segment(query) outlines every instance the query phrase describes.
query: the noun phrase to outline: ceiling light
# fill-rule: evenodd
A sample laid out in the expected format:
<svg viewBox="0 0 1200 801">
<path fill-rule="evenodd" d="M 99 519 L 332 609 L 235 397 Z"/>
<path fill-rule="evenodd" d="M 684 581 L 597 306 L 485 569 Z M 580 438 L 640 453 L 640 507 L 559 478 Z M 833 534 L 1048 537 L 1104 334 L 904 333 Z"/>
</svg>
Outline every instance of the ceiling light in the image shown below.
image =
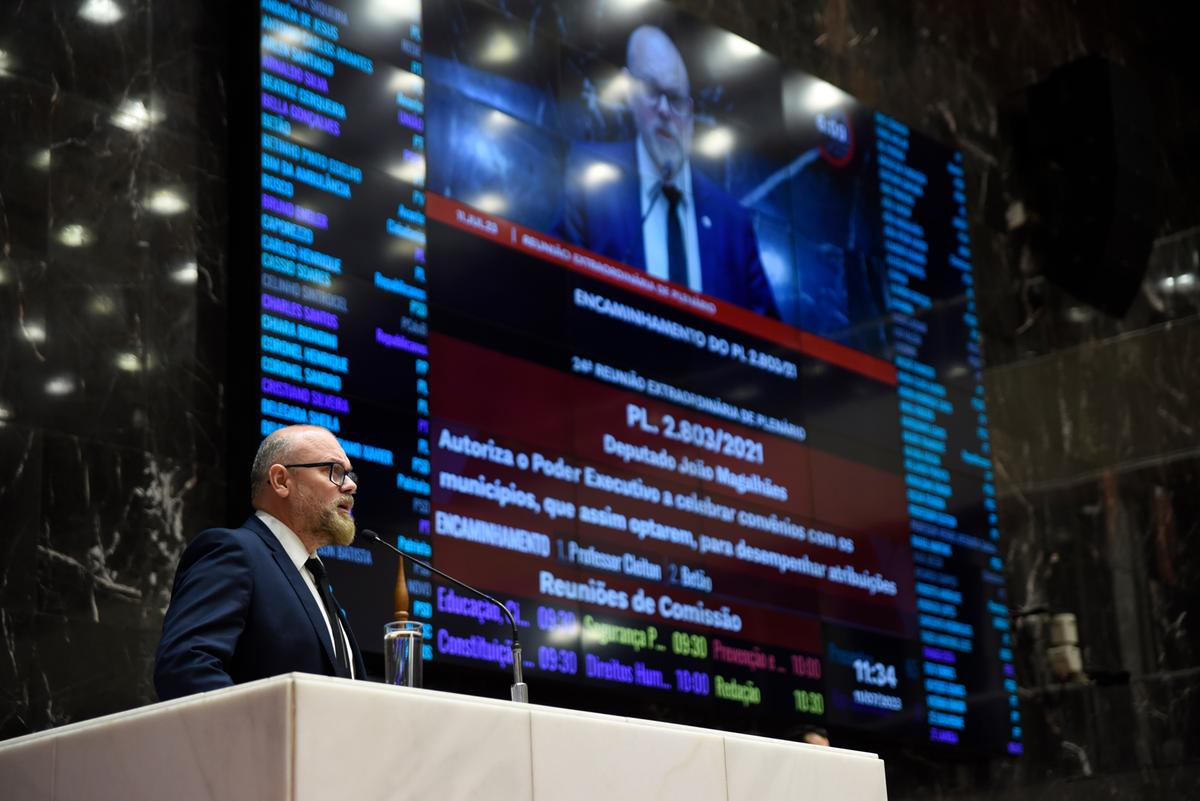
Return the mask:
<svg viewBox="0 0 1200 801">
<path fill-rule="evenodd" d="M 1065 311 L 1065 316 L 1068 321 L 1073 323 L 1080 324 L 1088 322 L 1093 318 L 1094 314 L 1092 310 L 1083 306 L 1070 306 Z"/>
<path fill-rule="evenodd" d="M 804 96 L 804 105 L 811 112 L 816 113 L 844 103 L 848 96 L 838 88 L 824 81 L 816 80 L 809 84 Z"/>
<path fill-rule="evenodd" d="M 55 396 L 61 396 L 69 394 L 73 392 L 76 387 L 72 378 L 64 375 L 53 378 L 46 383 L 45 388 L 46 393 Z"/>
<path fill-rule="evenodd" d="M 12 58 L 6 50 L 0 49 L 0 77 L 4 77 L 10 75 L 10 70 L 12 66 Z"/>
<path fill-rule="evenodd" d="M 144 205 L 147 209 L 153 213 L 166 216 L 180 213 L 186 210 L 189 206 L 185 199 L 176 191 L 169 189 L 159 189 L 152 193 Z"/>
<path fill-rule="evenodd" d="M 378 24 L 391 24 L 407 21 L 411 22 L 420 20 L 421 14 L 421 0 L 370 0 L 366 10 L 367 16 Z"/>
<path fill-rule="evenodd" d="M 198 278 L 198 268 L 195 262 L 188 262 L 175 270 L 170 274 L 170 278 L 176 283 L 186 285 L 195 284 Z"/>
<path fill-rule="evenodd" d="M 582 182 L 588 189 L 593 189 L 616 180 L 620 177 L 620 171 L 609 162 L 597 161 L 589 165 L 582 174 Z"/>
<path fill-rule="evenodd" d="M 424 93 L 425 81 L 423 77 L 404 70 L 395 70 L 389 84 L 389 88 L 392 93 L 402 92 L 410 96 L 418 98 L 422 97 Z"/>
<path fill-rule="evenodd" d="M 387 174 L 396 179 L 419 187 L 424 184 L 425 176 L 425 162 L 423 158 L 410 158 L 394 163 L 386 169 Z"/>
<path fill-rule="evenodd" d="M 730 54 L 735 57 L 745 59 L 754 57 L 762 53 L 762 49 L 757 45 L 752 42 L 734 34 L 731 33 L 726 36 L 726 46 Z"/>
<path fill-rule="evenodd" d="M 483 193 L 473 200 L 471 205 L 487 213 L 498 214 L 506 210 L 508 206 L 507 202 L 504 197 L 496 193 Z"/>
<path fill-rule="evenodd" d="M 599 94 L 600 101 L 609 105 L 623 104 L 628 96 L 631 86 L 630 76 L 624 71 L 620 71 L 604 85 Z"/>
<path fill-rule="evenodd" d="M 36 344 L 40 344 L 45 342 L 47 336 L 45 327 L 41 323 L 33 322 L 22 322 L 21 327 L 22 333 L 25 339 L 31 343 Z"/>
<path fill-rule="evenodd" d="M 959 379 L 964 378 L 970 375 L 970 370 L 967 365 L 960 363 L 956 363 L 947 368 L 946 373 L 946 377 L 949 379 Z"/>
<path fill-rule="evenodd" d="M 609 0 L 608 6 L 613 6 L 612 10 L 618 12 L 627 12 L 639 10 L 655 0 Z"/>
<path fill-rule="evenodd" d="M 89 244 L 94 240 L 91 231 L 86 227 L 80 224 L 69 224 L 64 226 L 59 230 L 58 237 L 59 241 L 64 245 L 68 247 L 83 247 Z"/>
<path fill-rule="evenodd" d="M 480 61 L 489 64 L 495 64 L 504 63 L 515 60 L 520 52 L 517 44 L 511 36 L 501 32 L 497 32 L 492 35 L 487 45 L 479 54 Z"/>
<path fill-rule="evenodd" d="M 0 403 L 0 420 L 7 420 L 13 418 L 13 413 L 10 407 Z"/>
<path fill-rule="evenodd" d="M 722 126 L 708 131 L 696 140 L 696 149 L 703 154 L 713 158 L 719 157 L 728 154 L 735 143 L 735 137 L 729 128 Z"/>
<path fill-rule="evenodd" d="M 114 360 L 116 367 L 121 370 L 128 372 L 139 372 L 142 368 L 142 364 L 141 360 L 137 354 L 130 352 L 122 352 L 117 354 Z"/>
<path fill-rule="evenodd" d="M 37 169 L 49 169 L 51 162 L 51 152 L 48 148 L 37 151 L 30 160 L 30 165 Z"/>
<path fill-rule="evenodd" d="M 499 133 L 508 129 L 514 125 L 516 121 L 510 116 L 498 110 L 492 110 L 487 116 L 485 122 L 485 126 L 494 133 Z"/>
<path fill-rule="evenodd" d="M 142 100 L 138 99 L 126 98 L 110 117 L 110 121 L 118 127 L 131 132 L 140 132 L 161 121 L 164 115 L 157 111 L 148 108 Z"/>
<path fill-rule="evenodd" d="M 114 300 L 110 295 L 98 294 L 91 299 L 89 303 L 89 310 L 96 314 L 106 315 L 113 313 L 116 309 L 116 304 Z"/>
<path fill-rule="evenodd" d="M 1168 293 L 1189 291 L 1195 288 L 1197 284 L 1196 274 L 1188 272 L 1175 276 L 1169 276 L 1159 281 L 1159 286 L 1161 290 Z"/>
<path fill-rule="evenodd" d="M 124 10 L 113 0 L 85 0 L 79 11 L 79 15 L 88 21 L 100 25 L 107 25 L 116 23 L 124 17 Z"/>
</svg>

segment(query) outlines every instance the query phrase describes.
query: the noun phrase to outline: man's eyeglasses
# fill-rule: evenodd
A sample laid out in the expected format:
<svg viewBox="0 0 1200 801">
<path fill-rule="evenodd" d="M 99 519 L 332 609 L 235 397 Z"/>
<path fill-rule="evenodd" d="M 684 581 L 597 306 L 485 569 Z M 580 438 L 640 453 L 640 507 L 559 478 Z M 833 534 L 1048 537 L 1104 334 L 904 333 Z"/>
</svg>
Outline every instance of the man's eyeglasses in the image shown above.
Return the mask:
<svg viewBox="0 0 1200 801">
<path fill-rule="evenodd" d="M 353 471 L 348 471 L 338 462 L 330 461 L 326 462 L 295 464 L 290 464 L 282 465 L 286 468 L 305 468 L 328 467 L 329 471 L 329 480 L 335 485 L 341 488 L 347 478 L 354 483 L 358 484 L 358 475 Z"/>
<path fill-rule="evenodd" d="M 656 109 L 664 98 L 671 112 L 679 117 L 686 117 L 693 111 L 693 99 L 689 96 L 668 90 L 658 85 L 653 81 L 639 77 L 631 72 L 629 72 L 636 97 Z"/>
</svg>

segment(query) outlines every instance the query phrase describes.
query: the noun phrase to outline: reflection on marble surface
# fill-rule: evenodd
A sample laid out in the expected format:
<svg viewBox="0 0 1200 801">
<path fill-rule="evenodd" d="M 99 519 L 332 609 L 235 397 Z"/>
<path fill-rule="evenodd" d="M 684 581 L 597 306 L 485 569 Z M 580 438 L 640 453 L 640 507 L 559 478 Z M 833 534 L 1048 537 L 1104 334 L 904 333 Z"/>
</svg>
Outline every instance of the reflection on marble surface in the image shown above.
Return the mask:
<svg viewBox="0 0 1200 801">
<path fill-rule="evenodd" d="M 329 757 L 329 743 L 361 743 L 337 755 L 338 770 L 315 772 L 295 792 L 295 801 L 312 801 L 342 797 L 372 797 L 380 787 L 401 786 L 403 797 L 451 799 L 494 798 L 532 801 L 530 707 L 501 702 L 457 703 L 455 696 L 378 685 L 370 687 L 299 676 L 295 686 L 295 743 L 297 764 L 318 764 Z M 462 755 L 470 753 L 469 770 Z M 458 765 L 458 770 L 446 771 L 446 765 Z M 372 748 L 368 744 L 387 744 L 380 749 Z M 382 752 L 394 758 L 379 759 Z"/>
<path fill-rule="evenodd" d="M 1014 610 L 1076 614 L 1087 683 L 1056 684 L 1046 665 L 1043 641 L 1031 630 L 1018 655 L 1027 754 L 1020 760 L 982 759 L 948 766 L 929 753 L 891 744 L 870 744 L 886 759 L 891 798 L 1200 798 L 1200 454 L 1200 253 L 1197 95 L 1187 27 L 1153 5 L 1128 0 L 1096 7 L 1019 4 L 1004 13 L 984 13 L 941 2 L 890 5 L 864 0 L 682 0 L 673 5 L 745 37 L 899 119 L 960 147 L 966 158 L 1001 520 Z M 225 484 L 244 469 L 226 470 L 224 421 L 229 185 L 225 140 L 229 5 L 138 0 L 22 0 L 0 4 L 0 521 L 0 736 L 8 737 L 153 701 L 149 670 L 175 560 L 186 539 L 208 524 L 236 519 L 243 510 L 225 510 Z M 1155 107 L 1159 231 L 1141 294 L 1122 321 L 1091 311 L 1029 270 L 994 212 L 1008 208 L 1010 146 L 998 125 L 1004 98 L 1085 52 L 1099 52 L 1139 73 Z M 503 12 L 551 24 L 567 5 L 549 0 L 487 0 Z"/>
<path fill-rule="evenodd" d="M 644 801 L 687 798 L 697 801 L 716 801 L 726 798 L 724 746 L 720 733 L 701 733 L 697 730 L 624 723 L 617 718 L 560 714 L 539 710 L 532 718 L 531 742 L 534 753 L 539 757 L 533 764 L 533 797 L 585 801 L 596 796 L 596 788 L 602 788 L 604 797 Z M 603 754 L 603 759 L 580 761 L 579 754 Z M 626 770 L 613 770 L 614 765 L 628 766 Z M 656 781 L 646 781 L 653 774 Z"/>
</svg>

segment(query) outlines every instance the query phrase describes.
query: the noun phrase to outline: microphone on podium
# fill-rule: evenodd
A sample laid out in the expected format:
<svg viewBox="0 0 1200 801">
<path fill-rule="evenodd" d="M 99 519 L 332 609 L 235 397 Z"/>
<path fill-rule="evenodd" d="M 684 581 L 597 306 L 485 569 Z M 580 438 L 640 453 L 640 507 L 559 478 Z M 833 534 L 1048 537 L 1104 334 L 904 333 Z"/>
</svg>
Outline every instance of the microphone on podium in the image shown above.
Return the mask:
<svg viewBox="0 0 1200 801">
<path fill-rule="evenodd" d="M 511 700 L 520 703 L 528 703 L 528 687 L 522 677 L 522 650 L 519 641 L 517 625 L 511 611 L 498 600 L 419 559 L 406 553 L 382 538 L 375 532 L 369 529 L 359 529 L 359 535 L 372 542 L 380 544 L 393 551 L 401 557 L 453 583 L 475 595 L 496 605 L 508 619 L 512 629 L 512 640 L 511 644 L 513 668 L 513 683 L 511 689 Z"/>
</svg>

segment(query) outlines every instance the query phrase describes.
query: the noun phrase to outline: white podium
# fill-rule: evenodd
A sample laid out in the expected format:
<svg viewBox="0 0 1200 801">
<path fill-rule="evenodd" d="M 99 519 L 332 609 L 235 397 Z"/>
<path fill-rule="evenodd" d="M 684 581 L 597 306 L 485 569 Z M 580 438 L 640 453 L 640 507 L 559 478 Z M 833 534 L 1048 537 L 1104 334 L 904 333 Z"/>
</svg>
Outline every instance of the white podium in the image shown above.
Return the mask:
<svg viewBox="0 0 1200 801">
<path fill-rule="evenodd" d="M 769 801 L 776 799 L 839 799 L 843 801 L 886 801 L 884 765 L 875 755 L 675 725 L 300 674 L 293 674 L 142 708 L 0 743 L 0 796 L 13 801 L 368 801 L 388 799 L 422 801 Z"/>
</svg>

